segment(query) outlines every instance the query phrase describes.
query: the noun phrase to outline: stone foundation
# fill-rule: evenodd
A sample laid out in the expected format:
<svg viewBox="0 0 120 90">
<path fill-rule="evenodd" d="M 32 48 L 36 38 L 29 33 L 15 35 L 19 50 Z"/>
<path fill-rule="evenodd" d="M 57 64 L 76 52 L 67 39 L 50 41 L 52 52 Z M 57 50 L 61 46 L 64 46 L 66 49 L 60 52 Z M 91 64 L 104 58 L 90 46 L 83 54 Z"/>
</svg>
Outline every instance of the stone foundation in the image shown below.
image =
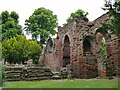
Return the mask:
<svg viewBox="0 0 120 90">
<path fill-rule="evenodd" d="M 4 66 L 5 68 L 5 73 L 6 77 L 5 75 L 7 81 L 29 81 L 38 80 L 53 79 L 53 74 L 50 69 L 50 68 L 45 67 L 41 66 L 35 66 L 37 65 L 32 66 L 34 65 L 30 66 L 23 66 L 17 65 L 19 66 L 15 66 L 9 65 L 11 66 Z"/>
</svg>

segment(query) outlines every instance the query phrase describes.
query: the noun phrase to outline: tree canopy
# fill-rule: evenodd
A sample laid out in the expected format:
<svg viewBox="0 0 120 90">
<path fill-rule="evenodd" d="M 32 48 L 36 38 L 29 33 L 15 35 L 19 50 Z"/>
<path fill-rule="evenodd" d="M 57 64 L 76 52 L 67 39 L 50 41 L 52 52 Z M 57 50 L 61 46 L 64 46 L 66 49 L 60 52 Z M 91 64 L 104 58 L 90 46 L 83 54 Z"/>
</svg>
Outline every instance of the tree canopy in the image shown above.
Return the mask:
<svg viewBox="0 0 120 90">
<path fill-rule="evenodd" d="M 0 13 L 0 43 L 2 40 L 2 17 Z"/>
<path fill-rule="evenodd" d="M 13 11 L 10 13 L 7 11 L 3 11 L 1 15 L 2 15 L 2 41 L 5 40 L 7 40 L 16 36 L 22 34 L 22 27 L 23 26 L 19 25 L 19 20 L 18 22 L 19 16 L 15 11 Z"/>
<path fill-rule="evenodd" d="M 117 0 L 112 4 L 111 0 L 105 2 L 105 7 L 102 9 L 110 11 L 109 12 L 110 20 L 109 27 L 110 25 L 109 29 L 110 28 L 112 32 L 113 33 L 117 35 L 120 35 L 120 1 L 118 0 Z"/>
<path fill-rule="evenodd" d="M 83 9 L 79 9 L 73 13 L 72 12 L 69 18 L 68 16 L 67 22 L 70 22 L 74 19 L 72 18 L 79 17 L 85 17 L 85 19 L 88 14 L 89 13 L 82 10 Z"/>
<path fill-rule="evenodd" d="M 43 8 L 39 8 L 35 10 L 33 14 L 29 17 L 30 18 L 25 21 L 25 27 L 26 25 L 25 30 L 31 32 L 32 36 L 32 38 L 36 40 L 36 42 L 39 35 L 40 35 L 40 43 L 43 44 L 44 44 L 46 40 L 50 34 L 53 35 L 57 34 L 56 33 L 55 29 L 57 26 L 58 25 L 57 20 L 57 16 L 52 13 L 54 12 L 50 11 L 52 10 L 46 9 L 42 7 Z"/>
<path fill-rule="evenodd" d="M 2 43 L 2 55 L 3 57 L 1 58 L 6 59 L 4 60 L 10 63 L 22 63 L 20 62 L 24 63 L 26 60 L 30 59 L 33 59 L 34 61 L 38 61 L 40 53 L 40 46 L 36 41 L 30 40 L 28 40 L 24 37 L 26 36 L 19 35 L 15 37 L 8 40 L 4 40 Z"/>
</svg>

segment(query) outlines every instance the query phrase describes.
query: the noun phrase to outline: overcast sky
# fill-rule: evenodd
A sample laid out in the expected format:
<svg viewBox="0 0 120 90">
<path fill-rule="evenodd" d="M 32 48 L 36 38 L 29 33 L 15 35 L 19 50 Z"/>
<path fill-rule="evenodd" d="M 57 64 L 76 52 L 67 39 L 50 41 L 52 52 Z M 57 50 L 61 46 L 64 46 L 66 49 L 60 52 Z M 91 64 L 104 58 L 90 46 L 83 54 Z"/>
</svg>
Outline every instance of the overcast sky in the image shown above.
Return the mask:
<svg viewBox="0 0 120 90">
<path fill-rule="evenodd" d="M 67 18 L 69 17 L 71 13 L 76 11 L 78 9 L 82 9 L 87 12 L 89 13 L 88 17 L 91 21 L 102 15 L 102 14 L 106 12 L 102 10 L 101 7 L 103 7 L 104 3 L 104 0 L 0 0 L 0 13 L 5 10 L 6 10 L 10 11 L 8 12 L 15 11 L 19 14 L 19 17 L 20 25 L 24 26 L 24 24 L 25 20 L 29 18 L 29 16 L 33 13 L 35 9 L 42 7 L 44 7 L 53 11 L 53 13 L 57 15 L 58 21 L 58 22 L 60 26 L 65 23 Z"/>
</svg>

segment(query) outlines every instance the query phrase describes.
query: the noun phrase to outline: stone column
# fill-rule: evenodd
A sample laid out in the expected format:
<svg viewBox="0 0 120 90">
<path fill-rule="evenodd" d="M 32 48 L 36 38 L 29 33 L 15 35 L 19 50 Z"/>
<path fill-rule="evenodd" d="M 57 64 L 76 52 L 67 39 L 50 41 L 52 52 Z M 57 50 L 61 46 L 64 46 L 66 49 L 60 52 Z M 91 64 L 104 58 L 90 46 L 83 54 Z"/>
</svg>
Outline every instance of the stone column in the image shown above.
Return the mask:
<svg viewBox="0 0 120 90">
<path fill-rule="evenodd" d="M 101 78 L 106 78 L 106 63 L 102 55 L 102 48 L 98 48 L 98 53 L 97 51 L 98 57 L 97 61 L 98 63 L 98 76 Z"/>
<path fill-rule="evenodd" d="M 97 49 L 97 53 L 98 57 L 97 55 L 98 68 L 98 76 L 101 78 L 105 78 L 106 76 L 106 58 L 104 58 L 104 56 L 102 54 L 102 44 L 103 36 L 99 31 L 96 35 L 96 40 L 98 44 Z"/>
</svg>

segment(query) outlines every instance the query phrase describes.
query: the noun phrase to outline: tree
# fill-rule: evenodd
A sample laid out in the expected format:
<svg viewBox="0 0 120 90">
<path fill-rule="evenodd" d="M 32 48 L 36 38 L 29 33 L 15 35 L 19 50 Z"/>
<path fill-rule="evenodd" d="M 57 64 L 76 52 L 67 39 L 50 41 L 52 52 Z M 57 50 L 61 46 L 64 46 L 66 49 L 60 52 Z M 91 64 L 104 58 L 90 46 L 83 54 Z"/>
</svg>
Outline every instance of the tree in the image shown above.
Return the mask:
<svg viewBox="0 0 120 90">
<path fill-rule="evenodd" d="M 3 56 L 2 54 L 3 57 L 1 58 L 6 59 L 4 60 L 10 63 L 21 63 L 21 62 L 23 63 L 30 58 L 31 60 L 32 58 L 35 62 L 36 60 L 38 61 L 40 53 L 40 46 L 36 41 L 30 40 L 28 40 L 24 37 L 26 36 L 19 35 L 15 37 L 8 40 L 4 40 L 2 43 L 2 52 Z"/>
<path fill-rule="evenodd" d="M 120 37 L 120 0 L 116 0 L 113 4 L 111 1 L 112 0 L 105 0 L 105 4 L 103 10 L 108 10 L 108 12 L 110 19 L 107 25 L 107 27 L 104 26 L 104 29 L 109 30 L 111 30 L 112 34 L 114 34 L 118 36 L 118 48 L 120 45 L 120 39 L 119 41 Z M 107 73 L 110 79 L 114 73 L 115 74 L 117 75 L 119 70 L 119 67 L 115 66 L 114 68 L 114 65 L 111 65 L 114 64 L 114 62 L 113 61 L 109 61 L 109 62 L 113 64 L 110 64 L 107 63 L 106 67 L 107 65 Z"/>
<path fill-rule="evenodd" d="M 67 22 L 70 22 L 74 19 L 72 18 L 78 17 L 82 17 L 86 18 L 86 17 L 88 14 L 89 13 L 82 10 L 83 9 L 79 9 L 73 13 L 72 12 L 69 18 L 68 16 Z"/>
<path fill-rule="evenodd" d="M 2 45 L 0 41 L 0 61 L 2 61 Z"/>
<path fill-rule="evenodd" d="M 1 42 L 2 30 L 2 18 L 0 14 L 0 60 L 1 62 L 2 54 L 2 46 Z"/>
<path fill-rule="evenodd" d="M 22 27 L 23 26 L 19 25 L 19 20 L 18 22 L 19 17 L 17 13 L 13 11 L 9 14 L 9 12 L 7 11 L 3 11 L 1 15 L 2 15 L 2 41 L 5 40 L 7 40 L 14 37 L 18 35 L 21 35 L 22 33 Z"/>
<path fill-rule="evenodd" d="M 1 15 L 2 15 L 2 24 L 8 21 L 9 16 L 9 12 L 7 11 L 3 11 Z"/>
<path fill-rule="evenodd" d="M 113 33 L 117 35 L 120 35 L 120 24 L 119 26 L 120 22 L 120 1 L 118 0 L 115 1 L 113 5 L 111 1 L 111 0 L 105 2 L 105 7 L 102 9 L 107 10 L 109 11 L 110 21 L 109 25 L 112 32 Z"/>
<path fill-rule="evenodd" d="M 40 35 L 40 43 L 43 44 L 44 44 L 46 40 L 50 34 L 53 35 L 57 34 L 56 33 L 55 29 L 57 26 L 58 25 L 57 20 L 57 16 L 52 14 L 54 13 L 50 10 L 48 9 L 46 9 L 42 7 L 43 8 L 39 8 L 35 10 L 33 14 L 29 17 L 30 18 L 25 21 L 25 27 L 26 25 L 25 30 L 31 32 L 32 36 L 32 38 L 36 40 L 36 42 L 39 35 Z"/>
</svg>

